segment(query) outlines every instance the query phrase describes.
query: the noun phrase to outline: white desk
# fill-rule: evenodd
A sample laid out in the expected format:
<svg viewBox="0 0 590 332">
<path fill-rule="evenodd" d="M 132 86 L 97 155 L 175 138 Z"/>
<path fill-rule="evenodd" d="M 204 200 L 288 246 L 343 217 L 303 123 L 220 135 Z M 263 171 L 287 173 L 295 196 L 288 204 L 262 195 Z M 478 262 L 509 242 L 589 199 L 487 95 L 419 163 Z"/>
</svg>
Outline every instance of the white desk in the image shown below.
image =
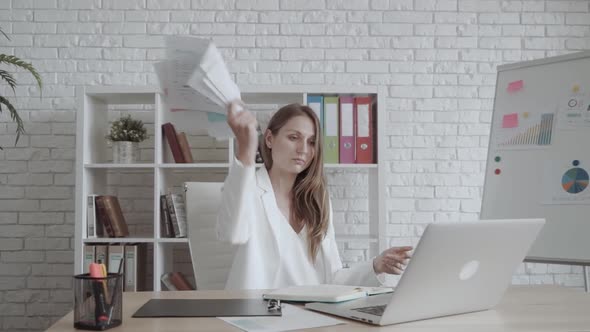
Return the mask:
<svg viewBox="0 0 590 332">
<path fill-rule="evenodd" d="M 382 331 L 446 331 L 450 332 L 467 331 L 590 331 L 590 295 L 584 291 L 555 286 L 514 286 L 509 289 L 500 304 L 492 310 L 381 327 L 376 327 L 362 323 L 343 319 L 347 324 L 317 329 L 313 331 L 357 331 L 361 330 Z M 258 298 L 263 291 L 241 291 L 237 292 L 215 291 L 187 291 L 185 292 L 154 292 L 124 293 L 123 325 L 108 331 L 119 332 L 184 331 L 239 331 L 238 329 L 216 318 L 131 318 L 132 314 L 147 301 L 152 298 Z M 46 330 L 51 332 L 64 331 L 81 331 L 73 329 L 73 311 Z"/>
</svg>

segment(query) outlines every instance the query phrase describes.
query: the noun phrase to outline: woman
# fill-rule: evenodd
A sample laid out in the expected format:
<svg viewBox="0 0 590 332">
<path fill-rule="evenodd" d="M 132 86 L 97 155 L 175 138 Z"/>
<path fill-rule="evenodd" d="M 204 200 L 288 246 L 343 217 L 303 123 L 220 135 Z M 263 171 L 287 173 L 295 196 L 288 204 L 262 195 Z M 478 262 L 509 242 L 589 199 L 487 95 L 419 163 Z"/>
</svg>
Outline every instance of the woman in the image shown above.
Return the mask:
<svg viewBox="0 0 590 332">
<path fill-rule="evenodd" d="M 377 275 L 383 273 L 400 274 L 409 257 L 410 247 L 392 247 L 371 261 L 357 264 L 349 268 L 343 269 L 337 247 L 332 219 L 332 212 L 323 171 L 322 137 L 318 119 L 311 108 L 297 104 L 291 104 L 280 108 L 270 121 L 260 146 L 265 165 L 255 172 L 255 157 L 258 146 L 257 123 L 255 116 L 247 110 L 239 111 L 243 105 L 239 101 L 231 104 L 228 109 L 228 123 L 237 138 L 237 157 L 232 164 L 224 185 L 223 195 L 217 223 L 218 239 L 239 245 L 226 285 L 226 289 L 272 289 L 298 285 L 321 284 L 380 285 Z"/>
</svg>

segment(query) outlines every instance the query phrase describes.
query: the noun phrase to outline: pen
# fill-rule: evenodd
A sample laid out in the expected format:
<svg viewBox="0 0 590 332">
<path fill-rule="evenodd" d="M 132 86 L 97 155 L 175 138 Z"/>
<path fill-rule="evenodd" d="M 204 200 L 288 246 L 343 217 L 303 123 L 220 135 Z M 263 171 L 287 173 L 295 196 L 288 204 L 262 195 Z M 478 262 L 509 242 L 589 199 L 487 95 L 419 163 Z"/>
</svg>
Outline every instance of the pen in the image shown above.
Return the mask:
<svg viewBox="0 0 590 332">
<path fill-rule="evenodd" d="M 109 294 L 107 280 L 105 279 L 103 281 L 103 285 L 105 297 L 108 302 L 109 296 Z M 106 265 L 104 263 L 100 263 L 101 273 L 102 277 L 105 278 L 106 278 L 108 274 L 107 273 Z M 110 302 L 107 303 L 110 304 Z"/>
<path fill-rule="evenodd" d="M 104 291 L 104 280 L 91 280 L 95 301 L 95 319 L 97 326 L 104 326 L 108 320 L 106 299 Z M 100 265 L 95 263 L 91 263 L 89 269 L 91 278 L 102 279 L 102 269 Z"/>
<path fill-rule="evenodd" d="M 109 308 L 107 325 L 111 323 L 115 306 L 115 302 L 118 291 L 119 286 L 123 281 L 122 277 L 121 276 L 121 272 L 123 265 L 123 260 L 121 259 L 119 264 L 117 276 L 114 287 L 113 292 L 110 303 L 110 308 Z"/>
</svg>

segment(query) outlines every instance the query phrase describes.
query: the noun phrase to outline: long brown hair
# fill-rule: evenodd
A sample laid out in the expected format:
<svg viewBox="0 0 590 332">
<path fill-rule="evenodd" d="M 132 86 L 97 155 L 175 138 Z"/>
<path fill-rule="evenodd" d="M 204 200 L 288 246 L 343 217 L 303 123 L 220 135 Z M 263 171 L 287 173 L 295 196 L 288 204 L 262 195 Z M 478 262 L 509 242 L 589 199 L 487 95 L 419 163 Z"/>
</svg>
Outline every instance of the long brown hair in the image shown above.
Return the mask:
<svg viewBox="0 0 590 332">
<path fill-rule="evenodd" d="M 277 135 L 280 129 L 292 118 L 298 116 L 307 116 L 313 121 L 315 128 L 314 156 L 309 166 L 296 176 L 292 191 L 290 218 L 307 226 L 308 250 L 311 260 L 315 263 L 317 254 L 320 248 L 320 244 L 326 235 L 329 221 L 329 204 L 323 165 L 323 136 L 320 130 L 320 122 L 314 111 L 310 107 L 294 103 L 284 106 L 275 113 L 269 122 L 267 128 L 273 136 Z M 266 145 L 265 139 L 260 139 L 260 145 L 261 153 L 267 170 L 271 169 L 273 165 L 271 149 Z"/>
</svg>

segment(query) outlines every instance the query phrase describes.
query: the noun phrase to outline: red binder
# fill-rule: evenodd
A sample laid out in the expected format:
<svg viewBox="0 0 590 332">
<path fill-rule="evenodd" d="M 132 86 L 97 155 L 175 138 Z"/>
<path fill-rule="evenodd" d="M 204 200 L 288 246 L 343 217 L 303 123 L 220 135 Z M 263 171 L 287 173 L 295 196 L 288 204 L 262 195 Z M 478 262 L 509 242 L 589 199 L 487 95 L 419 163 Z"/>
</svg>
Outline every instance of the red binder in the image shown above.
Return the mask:
<svg viewBox="0 0 590 332">
<path fill-rule="evenodd" d="M 374 126 L 374 121 L 372 107 L 372 101 L 371 97 L 355 97 L 355 103 L 356 145 L 355 143 L 356 163 L 360 164 L 365 163 L 375 163 L 374 148 L 374 141 L 375 143 L 374 134 L 375 133 Z"/>
<path fill-rule="evenodd" d="M 339 160 L 341 164 L 351 164 L 355 163 L 355 125 L 354 123 L 356 118 L 354 114 L 354 98 L 352 97 L 344 96 L 340 98 L 340 118 L 339 116 L 340 124 L 339 149 Z"/>
</svg>

